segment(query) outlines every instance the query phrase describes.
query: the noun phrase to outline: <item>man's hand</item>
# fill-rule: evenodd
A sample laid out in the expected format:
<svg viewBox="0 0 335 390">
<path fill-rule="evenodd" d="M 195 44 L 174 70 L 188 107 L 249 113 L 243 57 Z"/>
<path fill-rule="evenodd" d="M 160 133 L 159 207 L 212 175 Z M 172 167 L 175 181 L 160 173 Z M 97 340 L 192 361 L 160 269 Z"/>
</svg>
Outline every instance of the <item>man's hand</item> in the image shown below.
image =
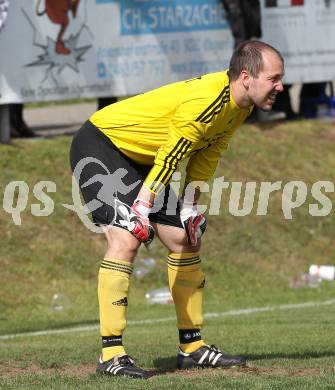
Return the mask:
<svg viewBox="0 0 335 390">
<path fill-rule="evenodd" d="M 144 201 L 140 199 L 136 199 L 133 204 L 131 208 L 132 216 L 131 214 L 130 222 L 128 226 L 128 229 L 133 236 L 137 238 L 140 242 L 145 244 L 147 247 L 151 243 L 154 237 L 155 232 L 149 221 L 148 215 L 149 216 L 152 205 L 151 203 Z"/>
<path fill-rule="evenodd" d="M 203 235 L 206 229 L 207 225 L 206 219 L 203 213 L 198 214 L 196 207 L 196 205 L 190 205 L 182 204 L 181 207 L 180 218 L 187 236 L 188 244 L 192 246 L 196 246 L 199 238 Z"/>
</svg>

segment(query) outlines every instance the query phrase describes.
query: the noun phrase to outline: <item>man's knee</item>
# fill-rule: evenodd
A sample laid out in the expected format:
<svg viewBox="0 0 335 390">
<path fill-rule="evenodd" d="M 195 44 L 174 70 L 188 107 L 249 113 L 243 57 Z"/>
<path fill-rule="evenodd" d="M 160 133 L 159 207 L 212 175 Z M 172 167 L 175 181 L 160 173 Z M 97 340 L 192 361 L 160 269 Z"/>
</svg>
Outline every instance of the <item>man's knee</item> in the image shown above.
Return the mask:
<svg viewBox="0 0 335 390">
<path fill-rule="evenodd" d="M 104 230 L 107 241 L 107 251 L 116 253 L 121 255 L 128 256 L 135 256 L 138 249 L 141 243 L 129 232 L 124 229 L 119 228 L 115 227 L 105 227 Z"/>
<path fill-rule="evenodd" d="M 181 234 L 177 234 L 171 238 L 171 245 L 173 245 L 175 247 L 184 248 L 188 247 L 193 250 L 190 251 L 197 251 L 197 248 L 200 248 L 200 239 L 198 242 L 196 246 L 191 246 L 188 241 L 187 235 L 184 229 L 182 229 L 180 233 Z"/>
<path fill-rule="evenodd" d="M 174 253 L 179 253 L 199 252 L 201 247 L 201 243 L 200 239 L 198 240 L 197 245 L 194 246 L 189 244 L 187 240 L 187 236 L 180 241 L 178 240 L 176 241 L 171 243 L 169 247 L 170 251 Z"/>
<path fill-rule="evenodd" d="M 162 242 L 170 251 L 174 253 L 191 252 L 196 252 L 200 250 L 201 244 L 200 238 L 196 246 L 192 246 L 188 244 L 187 236 L 184 229 L 175 227 L 158 224 L 155 224 L 156 233 L 159 238 Z"/>
</svg>

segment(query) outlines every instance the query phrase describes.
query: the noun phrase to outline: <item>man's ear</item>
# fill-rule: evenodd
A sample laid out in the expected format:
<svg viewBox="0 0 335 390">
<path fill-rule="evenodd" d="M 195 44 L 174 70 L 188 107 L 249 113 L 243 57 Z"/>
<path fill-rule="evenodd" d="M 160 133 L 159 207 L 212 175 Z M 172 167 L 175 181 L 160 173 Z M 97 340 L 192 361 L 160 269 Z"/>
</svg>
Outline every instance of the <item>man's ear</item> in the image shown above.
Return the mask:
<svg viewBox="0 0 335 390">
<path fill-rule="evenodd" d="M 245 70 L 242 70 L 240 75 L 241 81 L 245 88 L 245 89 L 249 89 L 250 84 L 251 80 L 251 76 L 249 72 Z"/>
</svg>

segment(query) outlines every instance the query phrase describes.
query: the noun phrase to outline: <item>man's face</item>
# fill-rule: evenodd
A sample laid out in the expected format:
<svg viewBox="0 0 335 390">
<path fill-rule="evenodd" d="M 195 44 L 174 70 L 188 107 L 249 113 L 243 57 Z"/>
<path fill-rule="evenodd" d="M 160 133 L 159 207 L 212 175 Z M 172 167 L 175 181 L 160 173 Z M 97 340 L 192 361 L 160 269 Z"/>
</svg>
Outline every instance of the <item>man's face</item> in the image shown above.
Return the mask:
<svg viewBox="0 0 335 390">
<path fill-rule="evenodd" d="M 263 51 L 263 68 L 256 79 L 250 76 L 248 84 L 248 95 L 249 97 L 255 105 L 264 111 L 270 111 L 276 99 L 278 93 L 282 92 L 283 90 L 282 78 L 284 74 L 284 67 L 280 58 L 273 51 Z"/>
</svg>

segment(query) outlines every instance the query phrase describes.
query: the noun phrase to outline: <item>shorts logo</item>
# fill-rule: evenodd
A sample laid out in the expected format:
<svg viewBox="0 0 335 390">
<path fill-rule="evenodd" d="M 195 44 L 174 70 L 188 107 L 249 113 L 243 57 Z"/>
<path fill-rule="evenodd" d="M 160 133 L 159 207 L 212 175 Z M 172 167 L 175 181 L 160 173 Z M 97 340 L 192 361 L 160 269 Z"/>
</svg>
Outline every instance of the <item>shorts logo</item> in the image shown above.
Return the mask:
<svg viewBox="0 0 335 390">
<path fill-rule="evenodd" d="M 131 209 L 127 204 L 123 203 L 117 199 L 115 199 L 114 209 L 115 211 L 115 215 L 113 220 L 112 225 L 117 226 L 119 226 L 118 225 L 131 231 L 133 230 L 135 226 L 134 217 L 138 217 L 137 216 Z"/>
</svg>

